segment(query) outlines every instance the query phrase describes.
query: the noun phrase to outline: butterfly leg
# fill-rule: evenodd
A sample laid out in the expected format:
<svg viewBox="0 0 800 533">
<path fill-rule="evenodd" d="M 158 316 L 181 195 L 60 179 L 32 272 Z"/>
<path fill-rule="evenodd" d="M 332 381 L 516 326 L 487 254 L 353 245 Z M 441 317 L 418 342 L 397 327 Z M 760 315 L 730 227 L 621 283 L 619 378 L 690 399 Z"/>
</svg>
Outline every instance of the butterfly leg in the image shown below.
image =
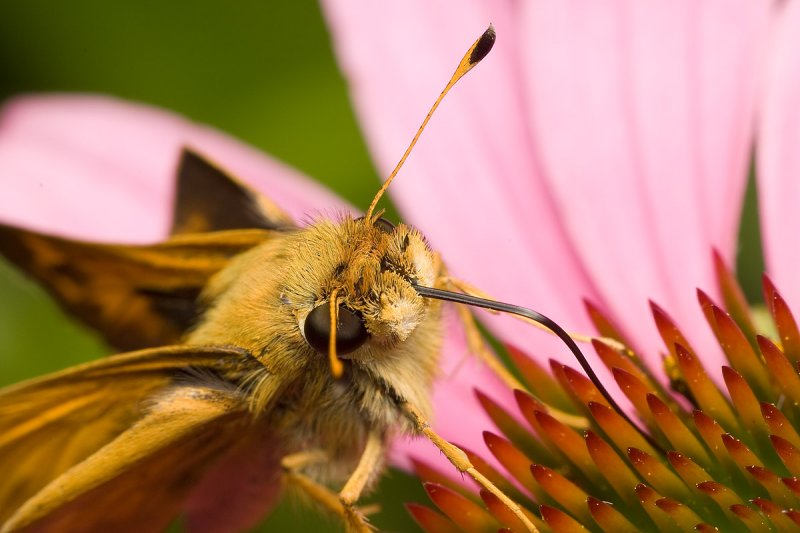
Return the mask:
<svg viewBox="0 0 800 533">
<path fill-rule="evenodd" d="M 281 467 L 288 473 L 296 472 L 301 470 L 306 466 L 313 464 L 320 463 L 328 461 L 328 455 L 321 450 L 315 449 L 313 450 L 305 451 L 292 454 L 285 456 L 281 461 Z"/>
<path fill-rule="evenodd" d="M 338 494 L 299 471 L 304 467 L 310 464 L 327 461 L 328 457 L 324 452 L 314 451 L 302 452 L 285 457 L 281 463 L 284 469 L 287 482 L 297 487 L 327 510 L 343 519 L 349 531 L 364 533 L 373 531 L 372 527 L 367 523 L 363 510 L 356 509 L 355 504 L 366 486 L 374 477 L 383 461 L 384 451 L 383 439 L 378 434 L 370 433 L 363 453 L 356 468 L 342 489 Z"/>
<path fill-rule="evenodd" d="M 468 474 L 486 490 L 490 492 L 505 504 L 530 532 L 535 532 L 539 531 L 523 510 L 521 506 L 512 500 L 487 478 L 476 469 L 467 456 L 461 449 L 446 440 L 436 433 L 418 410 L 408 402 L 403 402 L 398 405 L 410 420 L 415 424 L 417 431 L 431 441 L 460 472 Z"/>
<path fill-rule="evenodd" d="M 343 518 L 344 510 L 335 493 L 300 471 L 308 465 L 328 461 L 328 456 L 320 450 L 311 450 L 288 455 L 282 459 L 281 464 L 284 471 L 284 478 L 287 483 L 298 488 L 328 511 Z"/>
<path fill-rule="evenodd" d="M 356 468 L 338 495 L 339 500 L 344 509 L 347 522 L 350 528 L 359 531 L 357 527 L 361 524 L 366 525 L 364 517 L 354 506 L 364 489 L 371 480 L 375 479 L 375 474 L 379 471 L 384 460 L 385 452 L 384 441 L 382 435 L 372 430 L 368 436 L 364 450 Z"/>
</svg>

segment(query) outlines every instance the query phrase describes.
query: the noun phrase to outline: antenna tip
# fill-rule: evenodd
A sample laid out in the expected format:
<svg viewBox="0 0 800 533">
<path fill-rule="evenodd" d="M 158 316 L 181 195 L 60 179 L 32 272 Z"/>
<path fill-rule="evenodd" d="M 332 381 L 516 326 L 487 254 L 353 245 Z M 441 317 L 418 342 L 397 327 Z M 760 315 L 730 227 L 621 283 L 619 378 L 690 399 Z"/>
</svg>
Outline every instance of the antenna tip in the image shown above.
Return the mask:
<svg viewBox="0 0 800 533">
<path fill-rule="evenodd" d="M 471 66 L 481 61 L 491 50 L 496 40 L 496 31 L 491 23 L 486 30 L 474 45 L 469 58 L 469 63 Z"/>
</svg>

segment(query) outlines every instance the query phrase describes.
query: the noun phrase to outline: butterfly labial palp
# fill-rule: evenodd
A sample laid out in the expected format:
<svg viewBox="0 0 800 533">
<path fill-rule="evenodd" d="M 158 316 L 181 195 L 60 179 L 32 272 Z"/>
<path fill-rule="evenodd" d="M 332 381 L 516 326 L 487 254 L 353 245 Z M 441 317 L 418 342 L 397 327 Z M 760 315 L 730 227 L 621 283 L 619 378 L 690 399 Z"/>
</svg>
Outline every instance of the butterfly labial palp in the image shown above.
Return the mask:
<svg viewBox="0 0 800 533">
<path fill-rule="evenodd" d="M 258 522 L 279 497 L 283 483 L 295 486 L 342 519 L 350 531 L 368 531 L 369 526 L 355 504 L 382 473 L 390 441 L 400 435 L 425 436 L 461 471 L 499 498 L 531 532 L 537 530 L 524 511 L 472 465 L 464 452 L 438 435 L 430 426 L 432 383 L 437 373 L 441 334 L 441 300 L 491 308 L 491 300 L 450 292 L 443 266 L 417 229 L 381 219 L 375 206 L 413 147 L 436 107 L 451 87 L 489 52 L 496 36 L 491 26 L 469 49 L 398 164 L 363 216 L 344 215 L 338 220 L 320 220 L 300 228 L 280 208 L 189 147 L 180 154 L 172 228 L 166 241 L 151 245 L 111 245 L 76 241 L 0 225 L 0 252 L 43 285 L 63 309 L 99 332 L 112 348 L 124 352 L 0 390 L 0 531 L 149 531 L 162 529 L 184 511 L 191 531 L 244 531 Z"/>
</svg>

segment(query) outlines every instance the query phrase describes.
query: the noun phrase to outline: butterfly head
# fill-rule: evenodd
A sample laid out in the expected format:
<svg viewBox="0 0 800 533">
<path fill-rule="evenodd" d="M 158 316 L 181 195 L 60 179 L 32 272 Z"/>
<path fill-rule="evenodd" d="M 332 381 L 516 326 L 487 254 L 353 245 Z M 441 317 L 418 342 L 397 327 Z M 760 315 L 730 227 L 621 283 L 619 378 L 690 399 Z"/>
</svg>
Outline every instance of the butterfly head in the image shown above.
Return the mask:
<svg viewBox="0 0 800 533">
<path fill-rule="evenodd" d="M 329 263 L 320 269 L 314 269 L 325 277 L 308 286 L 320 287 L 319 294 L 312 295 L 314 303 L 305 314 L 298 317 L 300 328 L 307 343 L 320 353 L 330 353 L 332 344 L 337 358 L 357 357 L 366 353 L 362 348 L 366 346 L 389 348 L 405 341 L 426 318 L 431 304 L 413 288 L 414 284 L 433 285 L 437 269 L 435 257 L 420 232 L 403 224 L 395 225 L 383 218 L 362 218 L 348 219 L 339 224 L 324 223 L 315 228 L 321 241 L 329 242 L 330 257 L 309 258 Z M 336 364 L 331 357 L 334 374 Z M 326 261 L 335 257 L 336 261 Z"/>
</svg>

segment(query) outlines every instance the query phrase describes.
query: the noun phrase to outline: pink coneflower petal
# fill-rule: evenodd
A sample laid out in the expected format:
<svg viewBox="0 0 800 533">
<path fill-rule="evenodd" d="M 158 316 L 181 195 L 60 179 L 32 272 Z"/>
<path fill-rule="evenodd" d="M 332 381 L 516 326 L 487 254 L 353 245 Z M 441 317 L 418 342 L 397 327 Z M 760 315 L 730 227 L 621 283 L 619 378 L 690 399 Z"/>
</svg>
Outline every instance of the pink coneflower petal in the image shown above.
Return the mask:
<svg viewBox="0 0 800 533">
<path fill-rule="evenodd" d="M 759 136 L 757 150 L 758 163 L 757 167 L 759 202 L 766 265 L 771 278 L 780 288 L 783 296 L 794 309 L 800 308 L 800 278 L 797 274 L 797 266 L 800 261 L 800 248 L 798 244 L 798 229 L 800 222 L 800 115 L 800 6 L 796 1 L 780 4 L 781 15 L 777 20 L 761 93 Z"/>
<path fill-rule="evenodd" d="M 603 303 L 653 364 L 657 342 L 653 327 L 641 327 L 648 297 L 682 319 L 680 325 L 713 368 L 711 357 L 720 356 L 707 332 L 696 306 L 694 287 L 714 287 L 709 250 L 715 246 L 729 262 L 733 256 L 743 189 L 746 181 L 758 60 L 766 28 L 769 2 L 654 2 L 567 2 L 547 0 L 523 4 L 522 23 L 526 28 L 520 45 L 533 134 L 543 171 L 576 251 L 602 297 Z"/>
<path fill-rule="evenodd" d="M 191 146 L 263 192 L 289 213 L 298 217 L 317 211 L 344 208 L 346 204 L 322 187 L 260 152 L 208 127 L 194 124 L 173 113 L 106 97 L 52 95 L 17 98 L 5 106 L 0 117 L 0 167 L 3 173 L 3 221 L 84 239 L 136 242 L 152 241 L 163 236 L 167 230 L 175 168 L 182 146 Z"/>
</svg>

